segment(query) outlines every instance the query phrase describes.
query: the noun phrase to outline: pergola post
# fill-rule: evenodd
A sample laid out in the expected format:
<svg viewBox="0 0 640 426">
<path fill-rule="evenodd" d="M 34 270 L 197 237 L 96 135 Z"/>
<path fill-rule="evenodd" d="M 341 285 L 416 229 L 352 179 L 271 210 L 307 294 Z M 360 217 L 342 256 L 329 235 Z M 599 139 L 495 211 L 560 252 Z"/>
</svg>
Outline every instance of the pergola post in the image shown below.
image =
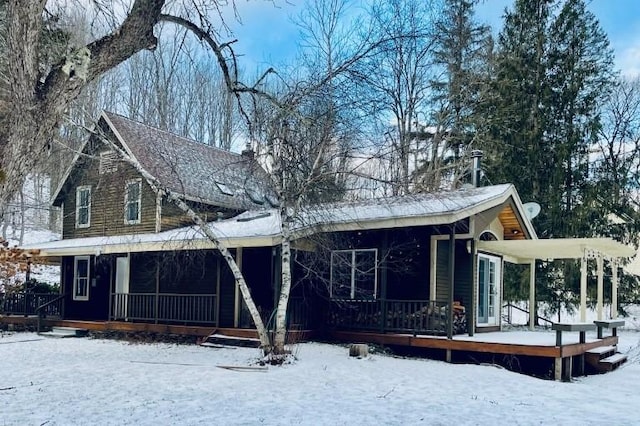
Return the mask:
<svg viewBox="0 0 640 426">
<path fill-rule="evenodd" d="M 581 270 L 580 285 L 580 321 L 585 323 L 586 319 L 586 306 L 587 284 L 587 258 L 585 252 L 581 259 L 581 265 L 580 272 Z"/>
<path fill-rule="evenodd" d="M 530 330 L 534 330 L 535 324 L 535 320 L 537 312 L 535 301 L 535 267 L 536 263 L 534 259 L 530 263 L 530 277 L 529 300 L 529 326 Z"/>
<path fill-rule="evenodd" d="M 618 294 L 618 263 L 616 258 L 611 261 L 612 275 L 612 285 L 611 308 L 611 318 L 616 320 L 618 312 L 618 302 L 617 298 Z"/>
<path fill-rule="evenodd" d="M 597 259 L 597 320 L 603 320 L 603 278 L 604 274 L 603 267 L 603 256 L 600 254 L 598 254 Z"/>
</svg>

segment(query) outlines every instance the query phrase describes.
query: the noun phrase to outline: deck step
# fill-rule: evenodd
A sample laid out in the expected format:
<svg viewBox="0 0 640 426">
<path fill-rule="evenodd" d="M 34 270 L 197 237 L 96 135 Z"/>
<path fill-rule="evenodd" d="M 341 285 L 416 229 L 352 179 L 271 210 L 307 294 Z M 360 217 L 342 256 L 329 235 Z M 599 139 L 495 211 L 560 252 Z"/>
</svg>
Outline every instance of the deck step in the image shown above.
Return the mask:
<svg viewBox="0 0 640 426">
<path fill-rule="evenodd" d="M 84 337 L 88 334 L 88 330 L 84 329 L 69 327 L 52 327 L 52 330 L 48 332 L 43 332 L 39 334 L 46 337 L 65 338 L 80 337 Z"/>
<path fill-rule="evenodd" d="M 611 352 L 611 353 L 615 353 L 617 347 L 613 346 L 601 346 L 586 351 L 586 354 L 602 355 L 603 354 Z"/>
<path fill-rule="evenodd" d="M 621 353 L 617 353 L 610 356 L 601 360 L 600 360 L 599 364 L 601 371 L 605 372 L 606 371 L 613 371 L 627 360 L 627 356 Z"/>
<path fill-rule="evenodd" d="M 213 334 L 206 337 L 200 344 L 201 346 L 210 347 L 232 346 L 239 347 L 251 347 L 256 348 L 260 347 L 261 343 L 259 339 L 231 336 L 219 334 Z"/>
</svg>

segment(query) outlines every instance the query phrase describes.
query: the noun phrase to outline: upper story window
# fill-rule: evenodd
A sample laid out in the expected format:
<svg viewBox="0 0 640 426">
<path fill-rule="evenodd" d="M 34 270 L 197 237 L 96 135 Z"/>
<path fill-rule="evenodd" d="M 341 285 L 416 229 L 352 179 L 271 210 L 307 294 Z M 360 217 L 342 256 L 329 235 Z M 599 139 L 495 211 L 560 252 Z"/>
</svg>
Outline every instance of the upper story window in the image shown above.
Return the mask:
<svg viewBox="0 0 640 426">
<path fill-rule="evenodd" d="M 141 221 L 141 179 L 127 181 L 125 189 L 125 209 L 124 214 L 125 224 L 139 224 Z"/>
<path fill-rule="evenodd" d="M 357 250 L 336 250 L 331 253 L 331 261 L 330 294 L 332 298 L 351 299 L 375 299 L 377 290 L 377 249 L 361 249 Z"/>
<path fill-rule="evenodd" d="M 90 226 L 91 206 L 91 186 L 79 186 L 76 190 L 76 228 L 86 228 Z"/>
</svg>

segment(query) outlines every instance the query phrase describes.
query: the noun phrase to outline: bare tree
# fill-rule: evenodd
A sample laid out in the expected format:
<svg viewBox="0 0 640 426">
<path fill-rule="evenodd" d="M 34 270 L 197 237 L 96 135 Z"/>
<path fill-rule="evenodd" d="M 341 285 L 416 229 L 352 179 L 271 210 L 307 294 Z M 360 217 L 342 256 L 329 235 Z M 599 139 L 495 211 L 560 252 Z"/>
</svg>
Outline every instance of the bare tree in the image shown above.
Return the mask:
<svg viewBox="0 0 640 426">
<path fill-rule="evenodd" d="M 421 129 L 416 124 L 425 120 L 418 117 L 426 117 L 429 111 L 428 101 L 433 69 L 433 56 L 434 38 L 431 30 L 434 19 L 432 15 L 436 5 L 429 1 L 421 2 L 406 2 L 402 0 L 376 1 L 371 12 L 373 23 L 380 33 L 378 38 L 387 40 L 385 47 L 381 54 L 372 57 L 361 71 L 362 76 L 367 82 L 372 92 L 373 103 L 378 112 L 380 133 L 385 135 L 385 142 L 391 148 L 391 179 L 395 184 L 392 191 L 394 195 L 410 192 L 412 186 L 410 180 L 414 167 L 416 131 Z"/>
</svg>

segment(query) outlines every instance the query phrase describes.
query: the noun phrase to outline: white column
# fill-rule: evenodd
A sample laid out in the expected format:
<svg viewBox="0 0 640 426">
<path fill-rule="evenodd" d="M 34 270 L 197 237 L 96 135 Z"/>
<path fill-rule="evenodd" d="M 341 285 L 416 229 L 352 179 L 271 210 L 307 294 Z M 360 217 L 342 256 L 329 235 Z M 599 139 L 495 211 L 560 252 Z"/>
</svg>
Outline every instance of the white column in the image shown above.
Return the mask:
<svg viewBox="0 0 640 426">
<path fill-rule="evenodd" d="M 603 267 L 603 258 L 601 254 L 598 254 L 597 259 L 597 320 L 603 320 L 603 278 L 604 274 Z"/>
<path fill-rule="evenodd" d="M 536 313 L 537 313 L 536 305 L 535 300 L 535 260 L 530 261 L 530 277 L 529 300 L 529 326 L 530 330 L 534 330 Z"/>
<path fill-rule="evenodd" d="M 580 271 L 581 269 L 580 286 L 580 322 L 586 322 L 586 305 L 587 283 L 587 261 L 586 254 L 583 254 L 583 256 L 581 259 L 581 266 Z"/>
<path fill-rule="evenodd" d="M 611 318 L 616 320 L 617 316 L 618 300 L 617 301 L 618 291 L 618 262 L 616 258 L 611 261 L 612 275 L 612 288 L 611 311 Z"/>
</svg>

